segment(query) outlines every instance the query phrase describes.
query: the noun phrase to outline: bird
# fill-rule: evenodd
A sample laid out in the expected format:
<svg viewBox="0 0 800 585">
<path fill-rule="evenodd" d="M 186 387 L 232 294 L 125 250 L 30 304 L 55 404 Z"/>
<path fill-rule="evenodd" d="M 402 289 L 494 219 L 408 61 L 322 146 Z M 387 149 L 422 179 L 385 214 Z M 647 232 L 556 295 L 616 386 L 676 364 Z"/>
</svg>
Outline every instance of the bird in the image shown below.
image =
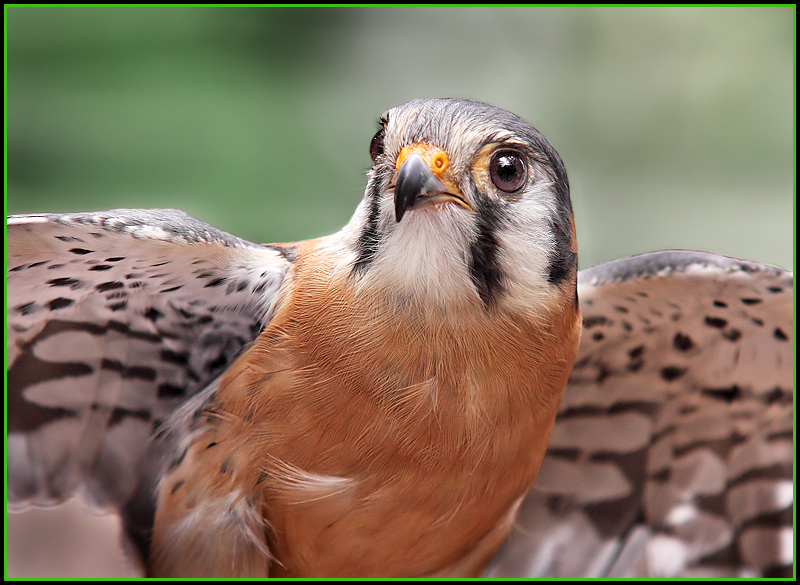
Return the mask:
<svg viewBox="0 0 800 585">
<path fill-rule="evenodd" d="M 52 505 L 78 494 L 92 506 L 120 514 L 128 548 L 149 576 L 159 577 L 774 576 L 792 572 L 793 275 L 774 267 L 697 251 L 663 251 L 617 260 L 579 272 L 576 236 L 566 168 L 555 149 L 533 126 L 506 110 L 467 99 L 419 99 L 391 108 L 379 119 L 363 198 L 349 223 L 332 236 L 294 243 L 252 244 L 175 210 L 139 210 L 10 216 L 7 220 L 7 457 L 9 507 Z"/>
</svg>

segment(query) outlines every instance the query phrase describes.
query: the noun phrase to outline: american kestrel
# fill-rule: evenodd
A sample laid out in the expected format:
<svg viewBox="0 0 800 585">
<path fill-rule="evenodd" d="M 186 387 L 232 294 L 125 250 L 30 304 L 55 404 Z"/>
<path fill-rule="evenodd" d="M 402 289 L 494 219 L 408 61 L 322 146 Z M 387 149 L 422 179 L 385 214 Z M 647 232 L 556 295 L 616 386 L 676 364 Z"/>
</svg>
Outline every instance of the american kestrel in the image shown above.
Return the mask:
<svg viewBox="0 0 800 585">
<path fill-rule="evenodd" d="M 127 535 L 151 576 L 480 576 L 491 560 L 487 575 L 530 576 L 775 574 L 792 568 L 792 275 L 763 265 L 695 252 L 662 252 L 606 263 L 578 274 L 575 232 L 565 167 L 553 147 L 527 122 L 500 108 L 464 100 L 415 100 L 387 111 L 370 146 L 372 162 L 363 199 L 348 225 L 332 236 L 297 243 L 260 245 L 246 242 L 174 210 L 120 210 L 98 213 L 13 216 L 8 219 L 8 486 L 11 505 L 55 503 L 77 494 L 122 516 Z"/>
</svg>

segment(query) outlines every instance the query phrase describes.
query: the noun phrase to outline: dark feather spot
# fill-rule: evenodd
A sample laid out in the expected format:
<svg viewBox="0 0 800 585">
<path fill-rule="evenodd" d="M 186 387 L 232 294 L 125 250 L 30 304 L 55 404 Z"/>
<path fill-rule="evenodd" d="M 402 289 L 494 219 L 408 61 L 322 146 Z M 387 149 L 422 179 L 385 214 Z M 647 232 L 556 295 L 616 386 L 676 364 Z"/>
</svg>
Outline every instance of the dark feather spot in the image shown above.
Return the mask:
<svg viewBox="0 0 800 585">
<path fill-rule="evenodd" d="M 587 329 L 591 328 L 597 325 L 608 325 L 612 323 L 606 317 L 602 316 L 586 316 L 583 321 L 583 328 Z"/>
<path fill-rule="evenodd" d="M 768 404 L 774 404 L 785 400 L 787 404 L 791 404 L 792 398 L 792 393 L 785 391 L 779 387 L 775 387 L 775 388 L 762 396 L 763 400 Z"/>
<path fill-rule="evenodd" d="M 614 308 L 617 312 L 625 314 L 627 314 L 630 312 L 629 311 L 626 307 L 617 305 L 618 306 L 614 306 Z"/>
<path fill-rule="evenodd" d="M 110 257 L 112 258 L 107 258 L 103 261 L 108 262 L 117 262 L 121 261 L 125 259 L 124 257 Z"/>
<path fill-rule="evenodd" d="M 163 383 L 158 385 L 157 390 L 157 394 L 159 399 L 168 398 L 182 397 L 185 393 L 185 388 L 183 387 L 168 383 Z"/>
<path fill-rule="evenodd" d="M 225 278 L 224 277 L 220 277 L 210 281 L 204 286 L 206 288 L 211 287 L 215 287 L 220 285 L 224 282 Z"/>
<path fill-rule="evenodd" d="M 731 329 L 722 333 L 723 337 L 727 339 L 732 342 L 734 342 L 741 338 L 742 334 L 741 331 L 735 328 L 731 328 Z"/>
<path fill-rule="evenodd" d="M 705 321 L 706 325 L 716 328 L 723 328 L 727 325 L 728 321 L 722 318 L 706 316 Z"/>
<path fill-rule="evenodd" d="M 90 250 L 85 249 L 81 248 L 73 248 L 68 251 L 70 252 L 77 255 L 84 255 L 92 253 L 92 251 Z"/>
<path fill-rule="evenodd" d="M 185 480 L 179 480 L 177 481 L 176 481 L 172 488 L 170 493 L 173 494 L 185 484 Z"/>
<path fill-rule="evenodd" d="M 595 332 L 592 337 L 595 341 L 599 341 L 603 340 L 605 336 L 604 335 L 603 333 L 598 331 L 599 332 Z"/>
<path fill-rule="evenodd" d="M 763 320 L 754 317 L 750 319 L 755 325 L 759 326 L 763 326 L 764 324 Z"/>
<path fill-rule="evenodd" d="M 726 308 L 728 307 L 727 303 L 724 302 L 720 300 L 714 300 L 713 303 L 714 306 L 722 308 Z"/>
<path fill-rule="evenodd" d="M 643 354 L 645 349 L 644 345 L 640 345 L 633 348 L 628 352 L 630 357 L 630 358 L 634 359 L 638 358 Z"/>
<path fill-rule="evenodd" d="M 777 339 L 781 341 L 788 341 L 788 337 L 784 331 L 780 328 L 776 327 L 773 333 L 774 337 Z"/>
<path fill-rule="evenodd" d="M 161 294 L 166 293 L 173 292 L 182 288 L 183 286 L 184 285 L 180 285 L 176 286 L 166 289 L 160 291 Z"/>
<path fill-rule="evenodd" d="M 215 442 L 210 442 L 206 447 L 206 449 L 209 449 L 217 445 L 219 443 Z"/>
<path fill-rule="evenodd" d="M 771 286 L 767 288 L 768 291 L 772 293 L 779 293 L 783 292 L 783 287 Z"/>
<path fill-rule="evenodd" d="M 661 370 L 661 377 L 665 380 L 669 382 L 674 380 L 682 376 L 686 371 L 687 369 L 676 366 L 667 366 Z"/>
<path fill-rule="evenodd" d="M 113 312 L 123 310 L 127 308 L 127 301 L 122 301 L 115 303 L 108 306 L 109 309 Z"/>
<path fill-rule="evenodd" d="M 746 305 L 753 305 L 758 304 L 762 302 L 762 299 L 758 298 L 742 298 L 740 301 Z"/>
<path fill-rule="evenodd" d="M 690 337 L 681 333 L 677 333 L 673 340 L 673 346 L 677 349 L 681 351 L 688 351 L 694 347 L 694 343 Z"/>
<path fill-rule="evenodd" d="M 180 365 L 184 365 L 188 364 L 188 354 L 176 352 L 168 349 L 165 349 L 160 352 L 160 359 L 163 361 Z"/>
<path fill-rule="evenodd" d="M 27 315 L 32 313 L 37 310 L 36 303 L 34 302 L 29 302 L 17 306 L 13 310 L 23 315 Z"/>
<path fill-rule="evenodd" d="M 95 287 L 98 292 L 104 292 L 117 289 L 124 288 L 124 283 L 117 281 L 111 281 L 109 282 L 101 283 Z"/>
<path fill-rule="evenodd" d="M 227 358 L 223 352 L 214 360 L 208 362 L 205 366 L 205 370 L 210 373 L 212 373 L 218 370 L 223 367 L 227 364 Z"/>
<path fill-rule="evenodd" d="M 88 270 L 93 271 L 103 271 L 111 269 L 112 267 L 111 265 L 103 264 L 99 264 L 94 266 L 93 266 Z"/>
<path fill-rule="evenodd" d="M 47 305 L 50 311 L 55 310 L 63 308 L 71 305 L 75 302 L 71 299 L 60 297 L 50 301 Z"/>
<path fill-rule="evenodd" d="M 725 388 L 706 388 L 701 390 L 703 394 L 717 400 L 726 401 L 724 402 L 730 403 L 737 399 L 741 398 L 742 393 L 740 388 L 736 385 Z"/>
<path fill-rule="evenodd" d="M 52 279 L 47 281 L 47 284 L 53 287 L 69 287 L 74 289 L 79 288 L 82 284 L 82 282 L 76 279 L 63 277 L 61 278 Z"/>
</svg>

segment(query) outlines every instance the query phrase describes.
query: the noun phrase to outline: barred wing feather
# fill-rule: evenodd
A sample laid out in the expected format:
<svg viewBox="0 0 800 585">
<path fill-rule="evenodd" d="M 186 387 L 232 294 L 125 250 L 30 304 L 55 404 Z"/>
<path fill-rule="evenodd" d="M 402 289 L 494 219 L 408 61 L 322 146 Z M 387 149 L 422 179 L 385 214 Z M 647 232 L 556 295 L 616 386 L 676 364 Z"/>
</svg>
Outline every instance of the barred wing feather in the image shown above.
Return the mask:
<svg viewBox="0 0 800 585">
<path fill-rule="evenodd" d="M 157 427 L 175 408 L 214 380 L 265 324 L 289 264 L 280 251 L 241 240 L 174 210 L 117 210 L 97 213 L 9 216 L 7 255 L 8 496 L 11 507 L 59 503 L 77 492 L 101 509 L 118 509 L 130 503 L 139 484 L 157 469 L 147 452 Z"/>
<path fill-rule="evenodd" d="M 584 322 L 582 343 L 539 476 L 521 511 L 517 525 L 486 573 L 491 576 L 568 577 L 648 577 L 791 576 L 793 561 L 793 349 L 793 275 L 767 266 L 699 252 L 667 251 L 613 261 L 580 272 L 579 293 Z"/>
</svg>

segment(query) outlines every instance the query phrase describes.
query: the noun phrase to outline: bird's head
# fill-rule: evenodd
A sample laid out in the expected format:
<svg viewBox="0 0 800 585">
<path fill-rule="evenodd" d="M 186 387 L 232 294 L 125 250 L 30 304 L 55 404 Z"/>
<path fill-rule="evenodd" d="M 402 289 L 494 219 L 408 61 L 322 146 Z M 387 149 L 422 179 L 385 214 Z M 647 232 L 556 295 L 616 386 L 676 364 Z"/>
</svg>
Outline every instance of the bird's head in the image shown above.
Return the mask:
<svg viewBox="0 0 800 585">
<path fill-rule="evenodd" d="M 510 112 L 483 103 L 454 99 L 419 99 L 391 109 L 380 118 L 380 128 L 369 146 L 373 164 L 369 172 L 365 197 L 344 233 L 352 254 L 351 273 L 354 278 L 406 299 L 418 299 L 440 305 L 478 304 L 485 309 L 545 306 L 554 301 L 554 290 L 574 295 L 577 261 L 574 226 L 566 170 L 557 152 L 536 129 Z"/>
</svg>

